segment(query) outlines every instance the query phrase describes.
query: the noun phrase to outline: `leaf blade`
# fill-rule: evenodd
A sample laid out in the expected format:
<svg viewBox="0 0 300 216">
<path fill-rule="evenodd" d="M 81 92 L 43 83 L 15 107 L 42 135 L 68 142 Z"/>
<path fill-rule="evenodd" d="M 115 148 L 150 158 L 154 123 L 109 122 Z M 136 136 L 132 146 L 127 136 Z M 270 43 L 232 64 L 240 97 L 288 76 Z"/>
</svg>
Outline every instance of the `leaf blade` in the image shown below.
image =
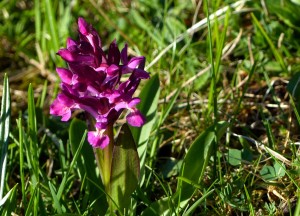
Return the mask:
<svg viewBox="0 0 300 216">
<path fill-rule="evenodd" d="M 124 124 L 121 129 L 115 144 L 113 151 L 111 171 L 110 191 L 110 195 L 115 202 L 121 210 L 121 211 L 130 205 L 130 196 L 135 190 L 138 185 L 139 173 L 140 173 L 139 158 L 136 146 L 130 130 L 127 124 Z"/>
<path fill-rule="evenodd" d="M 131 131 L 134 139 L 137 145 L 140 161 L 141 180 L 141 184 L 143 183 L 144 175 L 144 171 L 146 155 L 147 146 L 149 137 L 154 125 L 156 118 L 156 114 L 158 103 L 160 92 L 160 84 L 158 75 L 156 74 L 149 80 L 143 88 L 139 96 L 142 102 L 136 107 L 146 116 L 147 121 L 145 125 L 141 128 L 137 128 L 131 127 Z"/>
</svg>

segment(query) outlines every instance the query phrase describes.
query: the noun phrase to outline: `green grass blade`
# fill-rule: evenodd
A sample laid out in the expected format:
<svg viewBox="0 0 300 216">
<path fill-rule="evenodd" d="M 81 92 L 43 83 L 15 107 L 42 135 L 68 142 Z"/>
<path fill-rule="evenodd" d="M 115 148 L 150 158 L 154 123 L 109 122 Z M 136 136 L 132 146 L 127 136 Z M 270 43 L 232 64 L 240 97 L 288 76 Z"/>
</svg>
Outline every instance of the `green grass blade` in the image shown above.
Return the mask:
<svg viewBox="0 0 300 216">
<path fill-rule="evenodd" d="M 59 41 L 58 30 L 53 7 L 54 5 L 51 0 L 44 0 L 44 4 L 46 9 L 46 18 L 49 25 L 51 38 L 51 43 L 53 54 L 58 51 L 59 47 Z"/>
<path fill-rule="evenodd" d="M 82 182 L 85 175 L 89 181 L 86 182 L 89 192 L 90 190 L 89 198 L 91 201 L 95 201 L 95 205 L 93 207 L 100 215 L 104 215 L 106 212 L 108 207 L 105 195 L 103 192 L 104 191 L 104 187 L 100 178 L 96 173 L 95 164 L 95 159 L 93 150 L 89 143 L 85 140 L 83 144 L 82 149 L 80 153 L 80 157 L 77 158 L 77 165 L 80 175 Z M 74 118 L 70 125 L 69 132 L 69 136 L 71 148 L 74 158 L 77 151 L 81 144 L 80 141 L 84 133 L 87 128 L 86 123 L 78 119 Z M 94 185 L 97 184 L 97 186 Z"/>
<path fill-rule="evenodd" d="M 33 213 L 34 215 L 38 214 L 39 210 L 38 211 L 39 203 L 39 195 L 40 191 L 39 186 L 40 188 L 39 181 L 39 174 L 40 170 L 39 163 L 39 149 L 37 135 L 37 131 L 36 110 L 34 99 L 34 94 L 33 89 L 31 84 L 29 84 L 28 91 L 28 129 L 29 147 L 29 151 L 27 155 L 29 157 L 28 159 L 31 163 L 32 168 L 31 173 L 31 193 L 36 192 L 36 196 L 33 197 Z"/>
<path fill-rule="evenodd" d="M 251 202 L 251 198 L 247 189 L 246 185 L 244 185 L 244 189 L 246 194 L 247 200 L 249 204 L 250 214 L 251 216 L 255 216 L 255 214 L 252 203 Z"/>
<path fill-rule="evenodd" d="M 52 183 L 49 181 L 48 183 L 49 187 L 53 200 L 53 205 L 56 210 L 57 210 L 58 214 L 62 214 L 63 212 L 61 205 L 60 205 L 58 197 L 57 197 L 55 189 Z"/>
<path fill-rule="evenodd" d="M 25 190 L 25 185 L 24 168 L 24 141 L 23 143 L 24 137 L 24 131 L 22 125 L 22 118 L 19 118 L 17 121 L 17 123 L 19 131 L 19 150 L 20 154 L 19 158 L 20 162 L 20 171 L 21 183 L 22 199 L 23 205 L 26 206 L 27 201 L 26 203 Z"/>
<path fill-rule="evenodd" d="M 41 36 L 41 13 L 40 0 L 36 0 L 34 1 L 34 5 L 35 21 L 35 33 L 36 41 L 39 42 L 40 42 Z"/>
<path fill-rule="evenodd" d="M 33 89 L 31 84 L 30 83 L 28 90 L 28 133 L 30 141 L 30 145 L 29 150 L 30 151 L 29 156 L 31 159 L 31 163 L 33 170 L 32 183 L 34 188 L 38 183 L 39 173 L 39 169 L 38 150 L 37 131 L 36 113 L 35 109 L 34 94 Z"/>
<path fill-rule="evenodd" d="M 294 212 L 294 216 L 296 216 L 300 215 L 300 190 L 297 190 L 297 195 L 298 199 L 296 207 Z"/>
<path fill-rule="evenodd" d="M 34 202 L 35 198 L 37 195 L 37 193 L 38 187 L 37 187 L 33 188 L 33 189 L 30 195 L 31 195 L 30 198 L 28 205 L 26 209 L 25 216 L 29 216 L 33 214 L 31 213 L 34 212 Z"/>
<path fill-rule="evenodd" d="M 17 199 L 17 195 L 16 191 L 18 184 L 16 184 L 4 197 L 0 202 L 0 207 L 4 206 L 2 207 L 4 208 L 0 208 L 0 214 L 4 216 L 8 216 L 13 215 L 12 212 L 14 212 L 16 208 Z M 4 202 L 6 204 L 3 206 Z"/>
<path fill-rule="evenodd" d="M 7 157 L 8 141 L 9 137 L 10 117 L 11 110 L 10 103 L 10 94 L 8 78 L 6 74 L 5 74 L 4 78 L 3 91 L 0 119 L 0 147 L 1 151 L 0 160 L 0 190 L 0 200 L 2 200 L 4 191 L 5 179 L 6 171 Z"/>
<path fill-rule="evenodd" d="M 226 13 L 225 19 L 224 22 L 224 28 L 223 28 L 220 41 L 217 40 L 217 48 L 215 64 L 215 70 L 218 77 L 220 65 L 221 64 L 222 52 L 224 47 L 226 36 L 227 30 L 229 19 L 230 14 L 229 9 Z M 216 25 L 214 26 L 216 26 L 215 30 L 216 28 L 215 32 L 219 32 L 218 26 Z M 218 20 L 215 21 L 218 23 Z"/>
<path fill-rule="evenodd" d="M 182 89 L 180 88 L 174 93 L 176 94 L 172 97 L 171 101 L 169 101 L 167 106 L 162 116 L 160 121 L 160 125 L 162 125 L 168 116 L 174 105 L 178 96 Z"/>
<path fill-rule="evenodd" d="M 218 120 L 218 112 L 217 83 L 217 72 L 215 69 L 214 59 L 213 50 L 213 40 L 212 36 L 211 29 L 209 14 L 208 0 L 205 1 L 206 9 L 207 25 L 208 31 L 208 35 L 209 53 L 209 57 L 211 68 L 211 80 L 212 80 L 210 88 L 209 101 L 209 105 L 213 107 L 208 110 L 213 110 L 214 117 L 213 115 L 213 118 L 215 126 Z M 217 155 L 218 142 L 215 140 L 213 148 L 214 166 L 214 175 L 216 175 L 217 169 L 216 170 L 217 164 Z M 214 136 L 215 138 L 216 139 L 216 136 Z"/>
<path fill-rule="evenodd" d="M 214 189 L 212 189 L 202 195 L 201 198 L 200 198 L 195 202 L 193 204 L 184 214 L 184 216 L 187 216 L 192 215 L 192 214 L 199 205 L 210 195 L 214 192 Z"/>
<path fill-rule="evenodd" d="M 61 184 L 57 193 L 57 197 L 59 201 L 61 197 L 67 182 L 67 179 L 70 173 L 70 172 L 73 168 L 80 154 L 82 147 L 85 142 L 86 137 L 87 133 L 87 131 L 85 131 L 82 137 L 79 145 L 75 153 L 72 161 L 66 174 L 65 174 Z"/>
<path fill-rule="evenodd" d="M 42 93 L 40 99 L 39 108 L 41 108 L 42 109 L 44 105 L 47 92 L 47 86 L 48 82 L 49 81 L 45 80 L 43 87 Z"/>
<path fill-rule="evenodd" d="M 284 72 L 287 74 L 289 73 L 287 69 L 284 61 L 282 57 L 275 46 L 274 45 L 270 38 L 253 13 L 251 13 L 251 16 L 254 22 L 254 23 L 258 28 L 268 43 L 272 51 L 275 58 L 280 64 Z"/>
</svg>

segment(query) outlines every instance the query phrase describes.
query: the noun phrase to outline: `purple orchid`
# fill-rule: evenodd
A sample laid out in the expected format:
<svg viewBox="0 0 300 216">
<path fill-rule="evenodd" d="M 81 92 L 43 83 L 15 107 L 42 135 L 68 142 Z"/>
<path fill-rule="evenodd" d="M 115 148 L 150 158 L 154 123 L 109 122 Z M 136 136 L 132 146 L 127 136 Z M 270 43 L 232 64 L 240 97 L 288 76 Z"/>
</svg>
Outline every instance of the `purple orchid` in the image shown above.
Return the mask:
<svg viewBox="0 0 300 216">
<path fill-rule="evenodd" d="M 140 127 L 145 123 L 145 118 L 135 106 L 140 103 L 140 99 L 133 96 L 139 84 L 141 79 L 148 79 L 149 75 L 144 69 L 145 61 L 145 57 L 134 57 L 129 59 L 127 53 L 127 43 L 120 53 L 115 40 L 111 43 L 107 55 L 103 51 L 100 38 L 95 29 L 82 18 L 78 18 L 79 37 L 79 41 L 75 41 L 69 38 L 67 40 L 67 48 L 61 49 L 57 52 L 68 64 L 68 69 L 64 68 L 57 68 L 56 70 L 61 79 L 61 92 L 54 101 L 50 107 L 50 114 L 62 117 L 61 121 L 69 121 L 72 111 L 76 109 L 82 109 L 91 115 L 95 120 L 95 131 L 88 131 L 88 142 L 95 148 L 104 148 L 110 143 L 110 139 L 105 132 L 108 127 L 114 124 L 124 110 L 130 111 L 126 118 L 128 123 L 133 126 Z M 129 74 L 127 80 L 121 80 L 122 74 Z"/>
</svg>

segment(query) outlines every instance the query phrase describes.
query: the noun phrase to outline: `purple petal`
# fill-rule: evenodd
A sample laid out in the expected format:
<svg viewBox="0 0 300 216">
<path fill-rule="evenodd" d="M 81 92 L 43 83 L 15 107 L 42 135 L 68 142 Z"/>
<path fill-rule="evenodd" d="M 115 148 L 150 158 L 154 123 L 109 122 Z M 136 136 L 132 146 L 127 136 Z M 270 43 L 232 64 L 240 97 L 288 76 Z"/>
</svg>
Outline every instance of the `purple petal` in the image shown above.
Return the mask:
<svg viewBox="0 0 300 216">
<path fill-rule="evenodd" d="M 141 99 L 139 98 L 134 98 L 128 103 L 128 107 L 131 108 L 135 107 L 136 105 L 140 103 Z"/>
<path fill-rule="evenodd" d="M 88 27 L 89 27 L 86 21 L 81 17 L 79 17 L 78 20 L 78 24 L 79 32 L 84 35 L 88 35 L 89 33 Z"/>
<path fill-rule="evenodd" d="M 109 137 L 106 135 L 102 135 L 98 133 L 100 132 L 94 131 L 89 131 L 88 134 L 88 141 L 92 146 L 94 148 L 99 148 L 104 149 L 109 143 Z"/>
<path fill-rule="evenodd" d="M 134 70 L 130 78 L 131 79 L 149 79 L 150 77 L 149 73 L 141 69 L 137 69 L 139 68 L 135 69 Z"/>
<path fill-rule="evenodd" d="M 54 100 L 50 107 L 50 114 L 53 115 L 60 116 L 62 117 L 61 121 L 68 121 L 70 119 L 71 115 L 71 109 L 63 104 L 57 99 L 55 100 Z"/>
<path fill-rule="evenodd" d="M 59 55 L 66 61 L 68 62 L 72 62 L 88 64 L 93 64 L 94 62 L 94 57 L 89 55 L 83 55 L 79 54 L 76 52 L 71 52 L 67 49 L 61 49 L 56 53 Z"/>
<path fill-rule="evenodd" d="M 98 110 L 96 110 L 92 107 L 82 104 L 79 104 L 78 107 L 83 110 L 87 112 L 95 118 L 97 118 L 99 115 L 97 111 Z"/>
<path fill-rule="evenodd" d="M 110 76 L 114 76 L 118 74 L 119 68 L 117 65 L 113 64 L 107 68 L 107 74 Z"/>
<path fill-rule="evenodd" d="M 66 111 L 62 116 L 61 121 L 68 121 L 71 117 L 71 111 L 69 108 L 67 113 Z"/>
<path fill-rule="evenodd" d="M 74 101 L 70 98 L 62 93 L 58 94 L 57 98 L 60 103 L 68 107 L 70 107 L 74 105 Z"/>
<path fill-rule="evenodd" d="M 109 101 L 109 103 L 115 103 L 115 102 L 121 95 L 119 91 L 116 90 L 112 92 L 108 95 L 105 95 L 105 97 L 107 97 Z"/>
<path fill-rule="evenodd" d="M 71 47 L 72 46 L 76 46 L 77 44 L 77 42 L 70 38 L 68 38 L 67 41 L 67 49 Z"/>
<path fill-rule="evenodd" d="M 93 46 L 88 42 L 85 41 L 81 41 L 78 47 L 77 46 L 78 51 L 82 54 L 90 55 L 93 54 L 94 50 Z"/>
<path fill-rule="evenodd" d="M 103 63 L 98 67 L 94 69 L 98 72 L 103 71 L 105 72 L 109 66 L 110 65 L 105 64 L 107 63 Z"/>
<path fill-rule="evenodd" d="M 134 108 L 139 102 L 140 104 L 140 98 L 132 98 L 134 99 L 130 99 L 129 103 L 128 101 L 122 101 L 115 104 L 115 109 L 118 111 L 122 109 L 129 109 Z"/>
<path fill-rule="evenodd" d="M 87 85 L 86 84 L 82 82 L 79 82 L 73 85 L 73 89 L 79 92 L 85 92 L 87 89 Z"/>
<path fill-rule="evenodd" d="M 69 84 L 73 83 L 72 82 L 72 77 L 73 75 L 71 71 L 67 69 L 63 68 L 56 68 L 56 70 L 62 81 L 63 82 Z"/>
<path fill-rule="evenodd" d="M 120 111 L 122 109 L 128 108 L 128 103 L 123 101 L 121 102 L 120 102 L 115 105 L 115 109 L 118 111 Z"/>
<path fill-rule="evenodd" d="M 142 69 L 144 67 L 145 61 L 145 57 L 141 56 L 142 57 L 135 57 L 131 58 L 127 65 L 124 65 L 122 68 L 122 74 L 132 73 L 135 69 L 140 68 Z"/>
<path fill-rule="evenodd" d="M 118 65 L 120 61 L 120 52 L 116 43 L 116 40 L 114 40 L 110 45 L 108 53 L 108 63 L 110 64 L 114 64 Z"/>
<path fill-rule="evenodd" d="M 126 43 L 125 45 L 121 52 L 121 60 L 123 64 L 123 65 L 127 65 L 128 64 L 128 60 L 127 51 L 128 46 Z"/>
<path fill-rule="evenodd" d="M 126 81 L 121 83 L 119 86 L 118 90 L 121 92 L 123 92 L 130 83 L 130 80 L 128 80 Z"/>
<path fill-rule="evenodd" d="M 132 69 L 134 69 L 138 66 L 140 65 L 144 65 L 145 63 L 145 57 L 141 56 L 139 57 L 135 57 L 131 58 L 127 66 Z"/>
<path fill-rule="evenodd" d="M 134 110 L 134 111 L 127 115 L 126 118 L 128 123 L 132 126 L 137 127 L 141 127 L 146 121 L 145 117 L 143 116 L 139 110 Z"/>
</svg>

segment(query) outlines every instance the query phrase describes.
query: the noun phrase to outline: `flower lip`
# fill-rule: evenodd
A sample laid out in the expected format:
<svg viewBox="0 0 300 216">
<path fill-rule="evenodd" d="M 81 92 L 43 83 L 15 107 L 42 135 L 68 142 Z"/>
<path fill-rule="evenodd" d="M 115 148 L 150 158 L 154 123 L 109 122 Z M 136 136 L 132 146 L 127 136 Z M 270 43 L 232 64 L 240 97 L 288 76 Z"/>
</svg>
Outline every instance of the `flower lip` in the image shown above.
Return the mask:
<svg viewBox="0 0 300 216">
<path fill-rule="evenodd" d="M 104 149 L 109 143 L 109 137 L 106 135 L 99 134 L 99 132 L 95 131 L 91 131 L 89 132 L 88 133 L 88 141 L 92 146 L 94 148 L 99 148 Z"/>
<path fill-rule="evenodd" d="M 127 118 L 128 123 L 132 126 L 137 127 L 141 127 L 146 121 L 145 117 L 143 116 L 139 110 L 134 110 L 134 111 L 127 115 L 126 120 Z"/>
</svg>

